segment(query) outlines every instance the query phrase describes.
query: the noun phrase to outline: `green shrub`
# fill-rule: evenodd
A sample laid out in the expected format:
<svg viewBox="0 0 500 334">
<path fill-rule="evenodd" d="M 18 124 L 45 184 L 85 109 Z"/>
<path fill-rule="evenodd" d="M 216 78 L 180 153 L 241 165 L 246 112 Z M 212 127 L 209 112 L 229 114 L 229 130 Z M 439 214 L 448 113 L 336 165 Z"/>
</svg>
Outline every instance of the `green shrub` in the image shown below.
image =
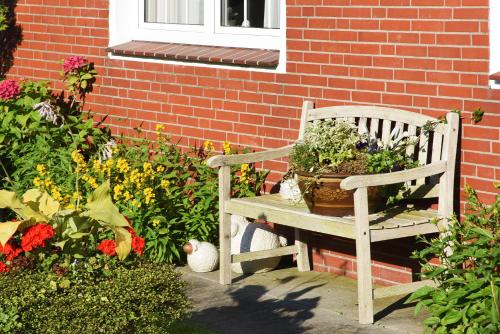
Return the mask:
<svg viewBox="0 0 500 334">
<path fill-rule="evenodd" d="M 449 230 L 440 237 L 429 240 L 421 239 L 427 244 L 426 248 L 416 253 L 415 257 L 422 262 L 424 271 L 423 278 L 432 279 L 438 284 L 438 288 L 424 287 L 418 290 L 411 295 L 407 302 L 417 301 L 416 314 L 425 307 L 431 315 L 423 322 L 427 329 L 435 333 L 470 334 L 488 334 L 499 333 L 500 329 L 499 315 L 500 311 L 500 277 L 499 273 L 500 263 L 499 231 L 500 223 L 500 194 L 496 198 L 496 202 L 491 205 L 486 205 L 480 202 L 475 191 L 466 186 L 466 192 L 468 196 L 468 212 L 463 222 L 454 217 L 450 221 Z M 433 264 L 428 261 L 432 257 L 440 259 L 440 265 Z"/>
<path fill-rule="evenodd" d="M 171 325 L 184 317 L 189 307 L 185 292 L 186 284 L 171 266 L 163 264 L 142 263 L 133 268 L 129 269 L 122 266 L 103 271 L 103 275 L 78 275 L 72 279 L 70 284 L 61 284 L 69 279 L 41 272 L 17 272 L 0 276 L 0 332 L 23 333 L 55 333 L 59 334 L 70 333 L 168 333 Z"/>
</svg>

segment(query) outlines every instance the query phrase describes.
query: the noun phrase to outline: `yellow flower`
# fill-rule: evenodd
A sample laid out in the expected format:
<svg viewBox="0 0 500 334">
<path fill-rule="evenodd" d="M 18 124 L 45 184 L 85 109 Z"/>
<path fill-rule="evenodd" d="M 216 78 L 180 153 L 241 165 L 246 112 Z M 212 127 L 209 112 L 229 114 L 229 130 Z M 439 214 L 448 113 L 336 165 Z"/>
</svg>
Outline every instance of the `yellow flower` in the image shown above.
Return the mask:
<svg viewBox="0 0 500 334">
<path fill-rule="evenodd" d="M 150 204 L 154 203 L 155 194 L 153 193 L 153 189 L 149 187 L 147 187 L 146 189 L 145 187 L 143 194 L 144 192 L 144 200 L 145 204 Z"/>
<path fill-rule="evenodd" d="M 163 181 L 162 179 L 160 184 L 162 189 L 166 190 L 168 189 L 170 185 L 170 181 L 169 181 L 165 179 Z"/>
<path fill-rule="evenodd" d="M 41 187 L 43 182 L 42 181 L 40 178 L 41 177 L 35 177 L 33 181 L 34 186 L 37 187 Z"/>
<path fill-rule="evenodd" d="M 231 145 L 228 141 L 224 141 L 223 144 L 223 148 L 224 154 L 228 155 L 229 154 L 231 153 Z"/>
<path fill-rule="evenodd" d="M 72 194 L 72 198 L 76 200 L 81 199 L 81 193 L 79 192 L 75 192 Z"/>
<path fill-rule="evenodd" d="M 44 184 L 46 188 L 50 188 L 53 184 L 53 180 L 52 182 L 51 178 L 48 178 L 44 180 Z"/>
<path fill-rule="evenodd" d="M 165 167 L 162 165 L 158 165 L 156 171 L 160 173 L 165 171 Z"/>
<path fill-rule="evenodd" d="M 143 169 L 144 171 L 143 176 L 146 178 L 154 179 L 154 171 L 151 163 L 149 162 L 144 162 L 143 165 Z"/>
<path fill-rule="evenodd" d="M 76 208 L 74 204 L 70 203 L 64 207 L 66 208 L 64 209 L 72 210 Z"/>
<path fill-rule="evenodd" d="M 42 176 L 42 177 L 46 175 L 46 169 L 45 165 L 41 164 L 37 164 L 36 168 L 40 176 Z"/>
<path fill-rule="evenodd" d="M 76 171 L 79 172 L 85 171 L 86 167 L 86 165 L 85 160 L 83 156 L 78 150 L 74 150 L 73 152 L 72 150 L 71 156 L 73 160 L 77 165 Z"/>
<path fill-rule="evenodd" d="M 51 189 L 51 195 L 55 201 L 62 202 L 63 200 L 63 198 L 59 189 L 57 186 L 53 186 Z"/>
<path fill-rule="evenodd" d="M 112 197 L 116 200 L 119 200 L 121 195 L 122 195 L 122 190 L 123 192 L 124 186 L 122 185 L 118 184 L 114 186 L 113 190 L 114 196 Z"/>
<path fill-rule="evenodd" d="M 242 164 L 240 168 L 240 182 L 245 184 L 248 183 L 248 175 L 249 165 L 247 164 Z"/>
<path fill-rule="evenodd" d="M 138 171 L 140 170 L 135 169 L 131 171 L 130 178 L 130 182 L 134 183 L 139 188 L 141 187 L 142 181 L 142 174 Z"/>
<path fill-rule="evenodd" d="M 131 203 L 132 205 L 137 207 L 140 208 L 142 206 L 140 202 L 137 200 L 135 199 L 131 201 Z"/>
<path fill-rule="evenodd" d="M 155 228 L 159 226 L 161 222 L 159 221 L 161 220 L 155 219 L 152 221 L 152 224 Z"/>
<path fill-rule="evenodd" d="M 158 132 L 162 132 L 160 131 L 164 130 L 164 125 L 160 124 L 157 124 L 156 127 L 156 131 Z"/>
<path fill-rule="evenodd" d="M 119 158 L 117 161 L 117 164 L 116 164 L 119 171 L 123 174 L 124 174 L 128 172 L 130 168 L 127 161 L 123 158 Z"/>
<path fill-rule="evenodd" d="M 213 151 L 215 148 L 213 142 L 212 142 L 208 140 L 206 140 L 203 145 L 204 150 L 207 151 Z"/>
<path fill-rule="evenodd" d="M 98 187 L 96 179 L 94 177 L 90 176 L 87 174 L 86 174 L 82 176 L 82 179 L 88 183 L 93 189 L 96 189 Z"/>
<path fill-rule="evenodd" d="M 129 200 L 133 199 L 133 195 L 132 194 L 131 195 L 129 191 L 125 191 L 125 193 L 123 195 L 124 200 L 128 202 Z"/>
</svg>

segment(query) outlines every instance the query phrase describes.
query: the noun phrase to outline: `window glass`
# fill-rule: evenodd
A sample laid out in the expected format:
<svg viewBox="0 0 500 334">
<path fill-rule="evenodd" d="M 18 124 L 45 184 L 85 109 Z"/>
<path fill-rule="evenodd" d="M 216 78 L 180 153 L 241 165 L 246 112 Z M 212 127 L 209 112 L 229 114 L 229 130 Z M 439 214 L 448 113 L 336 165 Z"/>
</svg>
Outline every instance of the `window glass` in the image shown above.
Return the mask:
<svg viewBox="0 0 500 334">
<path fill-rule="evenodd" d="M 280 25 L 280 0 L 221 0 L 221 26 L 232 27 L 266 28 L 271 29 L 279 29 Z"/>
<path fill-rule="evenodd" d="M 176 24 L 195 25 L 203 25 L 204 21 L 204 0 L 144 0 L 145 2 L 144 10 L 145 22 L 150 23 Z"/>
</svg>

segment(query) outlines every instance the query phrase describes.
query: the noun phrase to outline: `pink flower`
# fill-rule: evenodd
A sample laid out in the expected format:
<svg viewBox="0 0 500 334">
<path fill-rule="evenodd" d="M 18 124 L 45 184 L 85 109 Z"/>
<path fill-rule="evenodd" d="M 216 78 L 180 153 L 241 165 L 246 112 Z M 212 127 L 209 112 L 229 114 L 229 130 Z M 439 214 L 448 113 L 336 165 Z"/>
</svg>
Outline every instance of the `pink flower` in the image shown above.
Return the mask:
<svg viewBox="0 0 500 334">
<path fill-rule="evenodd" d="M 15 80 L 5 80 L 0 83 L 0 99 L 7 100 L 14 98 L 14 97 L 20 93 L 20 88 L 18 84 Z"/>
<path fill-rule="evenodd" d="M 88 62 L 86 59 L 80 56 L 72 56 L 64 60 L 63 67 L 65 73 L 68 73 L 72 71 L 81 67 L 82 66 L 87 64 Z"/>
</svg>

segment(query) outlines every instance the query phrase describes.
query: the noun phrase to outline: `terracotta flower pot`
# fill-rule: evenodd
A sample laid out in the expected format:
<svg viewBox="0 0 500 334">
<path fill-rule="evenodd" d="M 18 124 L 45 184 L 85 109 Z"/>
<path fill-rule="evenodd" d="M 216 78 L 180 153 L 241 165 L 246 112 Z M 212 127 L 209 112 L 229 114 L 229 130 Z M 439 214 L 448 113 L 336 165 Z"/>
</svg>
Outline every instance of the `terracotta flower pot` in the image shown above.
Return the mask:
<svg viewBox="0 0 500 334">
<path fill-rule="evenodd" d="M 341 181 L 351 175 L 322 174 L 318 177 L 312 174 L 304 172 L 295 172 L 298 176 L 298 183 L 304 199 L 311 213 L 332 216 L 339 216 L 354 215 L 354 198 L 353 200 L 354 191 L 344 190 L 340 188 Z M 368 194 L 369 213 L 373 213 L 380 209 L 385 201 L 380 195 L 377 187 L 368 187 Z"/>
</svg>

